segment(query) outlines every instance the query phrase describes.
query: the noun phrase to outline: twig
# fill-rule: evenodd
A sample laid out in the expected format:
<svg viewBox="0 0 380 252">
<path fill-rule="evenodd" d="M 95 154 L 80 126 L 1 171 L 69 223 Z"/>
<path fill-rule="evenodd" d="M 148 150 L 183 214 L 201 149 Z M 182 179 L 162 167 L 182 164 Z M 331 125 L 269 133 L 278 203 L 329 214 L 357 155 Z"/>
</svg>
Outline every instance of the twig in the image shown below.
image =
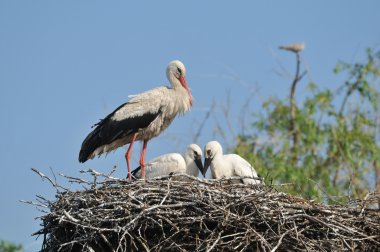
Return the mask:
<svg viewBox="0 0 380 252">
<path fill-rule="evenodd" d="M 292 229 L 291 229 L 282 234 L 279 240 L 278 241 L 277 245 L 271 250 L 271 252 L 275 252 L 279 247 L 281 244 L 284 237 L 290 232 L 296 229 L 294 228 Z"/>
<path fill-rule="evenodd" d="M 193 142 L 196 143 L 198 142 L 198 138 L 200 137 L 202 130 L 206 122 L 209 118 L 212 112 L 214 111 L 216 103 L 214 99 L 210 108 L 205 115 L 205 117 L 204 118 L 199 126 L 199 127 L 196 133 L 193 138 Z"/>
<path fill-rule="evenodd" d="M 68 189 L 61 186 L 52 180 L 52 179 L 41 172 L 34 168 L 31 168 L 31 170 L 39 175 L 43 180 L 46 179 L 50 182 L 57 191 L 58 192 L 59 192 L 59 188 L 64 190 L 67 191 L 68 191 Z"/>
<path fill-rule="evenodd" d="M 207 249 L 207 252 L 213 251 L 212 250 L 216 245 L 219 241 L 221 236 L 221 233 L 219 233 L 217 238 L 209 249 Z"/>
</svg>

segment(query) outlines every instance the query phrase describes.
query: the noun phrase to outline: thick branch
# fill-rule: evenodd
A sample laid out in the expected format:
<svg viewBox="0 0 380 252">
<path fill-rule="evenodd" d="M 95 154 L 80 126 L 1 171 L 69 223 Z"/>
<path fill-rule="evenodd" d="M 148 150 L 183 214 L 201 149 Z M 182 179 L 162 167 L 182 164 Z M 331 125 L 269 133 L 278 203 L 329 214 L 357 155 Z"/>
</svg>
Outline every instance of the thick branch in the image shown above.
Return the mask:
<svg viewBox="0 0 380 252">
<path fill-rule="evenodd" d="M 300 56 L 299 52 L 296 52 L 296 57 L 297 61 L 296 66 L 296 71 L 291 88 L 290 95 L 290 113 L 291 117 L 290 122 L 290 128 L 289 130 L 292 136 L 293 145 L 292 150 L 292 161 L 293 165 L 295 165 L 297 161 L 298 153 L 297 144 L 298 146 L 299 136 L 299 130 L 297 126 L 296 119 L 296 110 L 295 93 L 296 87 L 298 83 L 306 73 L 306 71 L 304 72 L 300 75 L 300 62 L 301 64 Z"/>
</svg>

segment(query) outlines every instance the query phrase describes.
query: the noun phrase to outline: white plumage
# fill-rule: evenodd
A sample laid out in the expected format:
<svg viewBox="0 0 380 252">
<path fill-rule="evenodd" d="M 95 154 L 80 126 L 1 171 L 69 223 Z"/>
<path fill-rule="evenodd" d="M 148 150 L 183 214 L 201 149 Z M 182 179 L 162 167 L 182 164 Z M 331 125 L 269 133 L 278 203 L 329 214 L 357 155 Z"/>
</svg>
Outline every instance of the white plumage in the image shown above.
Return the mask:
<svg viewBox="0 0 380 252">
<path fill-rule="evenodd" d="M 159 135 L 162 131 L 166 129 L 177 115 L 186 113 L 192 107 L 192 97 L 185 78 L 186 70 L 182 62 L 176 60 L 169 63 L 166 72 L 167 77 L 172 87 L 159 87 L 134 96 L 126 103 L 120 106 L 105 118 L 95 125 L 96 127 L 83 141 L 79 156 L 79 161 L 84 162 L 101 154 L 106 153 L 124 145 L 130 143 L 129 147 L 125 155 L 127 162 L 129 177 L 131 179 L 130 168 L 130 153 L 135 140 L 139 140 L 144 141 L 142 151 L 140 157 L 140 165 L 142 168 L 142 177 L 144 177 L 145 156 L 147 144 L 150 139 Z"/>
<path fill-rule="evenodd" d="M 254 168 L 244 159 L 240 156 L 236 154 L 229 154 L 223 155 L 222 147 L 219 142 L 215 141 L 211 141 L 206 144 L 204 151 L 205 159 L 203 174 L 205 176 L 207 169 L 211 164 L 211 170 L 212 178 L 215 179 L 227 178 L 236 177 L 258 177 L 258 176 Z M 247 178 L 243 178 L 242 180 L 244 184 L 260 184 L 260 181 L 258 180 Z"/>
<path fill-rule="evenodd" d="M 172 174 L 187 174 L 196 177 L 198 176 L 199 171 L 203 172 L 202 157 L 202 150 L 197 144 L 191 144 L 187 146 L 184 156 L 178 153 L 170 153 L 157 157 L 150 161 L 146 163 L 145 170 L 146 173 L 145 178 L 152 178 L 159 177 Z M 131 173 L 137 178 L 141 178 L 141 171 L 140 166 Z"/>
</svg>

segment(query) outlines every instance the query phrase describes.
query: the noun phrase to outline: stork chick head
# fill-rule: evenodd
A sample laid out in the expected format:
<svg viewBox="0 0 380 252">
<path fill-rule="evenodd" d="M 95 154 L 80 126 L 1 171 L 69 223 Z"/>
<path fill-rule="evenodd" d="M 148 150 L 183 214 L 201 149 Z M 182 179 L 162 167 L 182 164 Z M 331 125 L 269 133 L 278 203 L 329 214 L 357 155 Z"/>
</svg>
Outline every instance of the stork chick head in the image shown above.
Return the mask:
<svg viewBox="0 0 380 252">
<path fill-rule="evenodd" d="M 189 158 L 189 159 L 194 161 L 196 165 L 203 175 L 203 173 L 202 152 L 201 148 L 196 144 L 191 144 L 187 146 L 185 153 L 185 157 Z"/>
<path fill-rule="evenodd" d="M 215 157 L 217 155 L 221 155 L 223 154 L 222 147 L 219 142 L 215 141 L 211 141 L 207 143 L 204 150 L 205 155 L 205 159 L 203 171 L 203 176 L 205 176 L 206 172 L 212 161 Z"/>
</svg>

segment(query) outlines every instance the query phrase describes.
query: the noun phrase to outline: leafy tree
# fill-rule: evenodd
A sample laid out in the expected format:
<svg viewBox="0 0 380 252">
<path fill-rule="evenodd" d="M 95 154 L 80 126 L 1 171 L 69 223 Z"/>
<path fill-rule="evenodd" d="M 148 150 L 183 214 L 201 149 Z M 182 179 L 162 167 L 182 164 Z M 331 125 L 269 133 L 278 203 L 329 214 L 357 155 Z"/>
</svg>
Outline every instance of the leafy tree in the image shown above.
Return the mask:
<svg viewBox="0 0 380 252">
<path fill-rule="evenodd" d="M 270 98 L 263 102 L 261 112 L 253 115 L 253 135 L 239 135 L 235 151 L 239 154 L 244 156 L 253 163 L 259 172 L 266 178 L 266 182 L 289 183 L 285 188 L 291 193 L 318 200 L 326 203 L 337 202 L 345 202 L 351 198 L 364 197 L 371 190 L 380 190 L 380 146 L 379 135 L 380 119 L 379 115 L 380 51 L 375 52 L 369 48 L 366 53 L 367 57 L 365 62 L 352 64 L 339 61 L 334 70 L 334 74 L 347 74 L 347 79 L 341 87 L 336 91 L 329 89 L 321 89 L 314 83 L 308 83 L 308 95 L 301 102 L 297 103 L 295 97 L 295 88 L 306 72 L 300 73 L 301 60 L 299 51 L 295 52 L 297 62 L 297 68 L 288 99 Z"/>
<path fill-rule="evenodd" d="M 0 241 L 0 252 L 19 252 L 23 251 L 23 249 L 22 245 L 17 245 L 13 243 L 7 241 L 1 240 Z"/>
</svg>

